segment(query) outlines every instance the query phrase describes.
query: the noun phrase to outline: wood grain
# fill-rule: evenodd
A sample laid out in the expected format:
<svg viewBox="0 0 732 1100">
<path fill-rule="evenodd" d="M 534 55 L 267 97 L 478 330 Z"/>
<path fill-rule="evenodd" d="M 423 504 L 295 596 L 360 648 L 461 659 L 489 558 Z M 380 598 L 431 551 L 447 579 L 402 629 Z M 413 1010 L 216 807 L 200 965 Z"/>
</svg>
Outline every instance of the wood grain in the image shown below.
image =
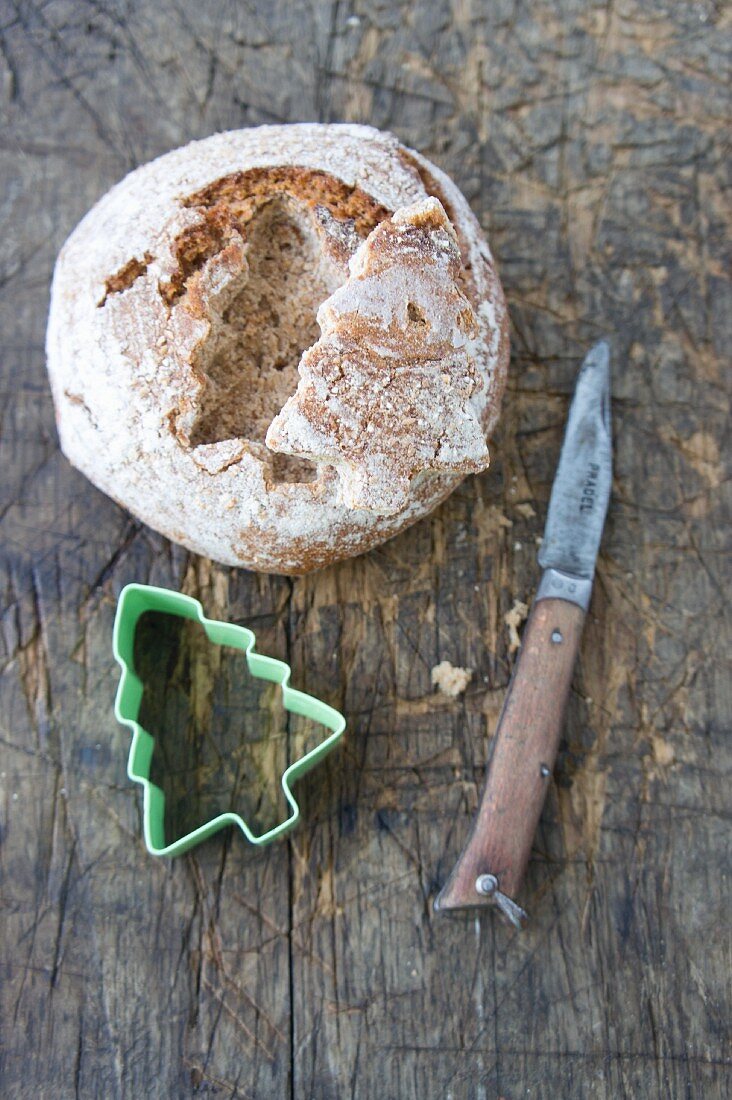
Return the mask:
<svg viewBox="0 0 732 1100">
<path fill-rule="evenodd" d="M 560 599 L 543 599 L 533 606 L 523 633 L 521 648 L 493 740 L 484 788 L 468 841 L 435 904 L 441 911 L 492 904 L 490 896 L 482 896 L 475 886 L 480 875 L 494 875 L 499 891 L 513 900 L 518 900 L 536 829 L 546 797 L 558 747 L 585 616 L 581 607 Z"/>
<path fill-rule="evenodd" d="M 730 621 L 729 349 L 732 345 L 731 222 L 727 193 L 730 10 L 713 0 L 671 5 L 662 0 L 428 0 L 201 3 L 196 0 L 7 0 L 0 13 L 0 218 L 0 580 L 2 623 L 0 738 L 0 1093 L 26 1098 L 339 1098 L 720 1098 L 730 1093 Z M 511 308 L 513 349 L 510 386 L 489 472 L 467 481 L 434 516 L 370 555 L 294 582 L 223 569 L 173 548 L 94 490 L 59 454 L 42 350 L 52 263 L 66 236 L 90 205 L 132 167 L 190 139 L 228 127 L 311 119 L 364 121 L 392 130 L 456 177 L 490 236 Z M 116 596 L 133 579 L 181 588 L 201 598 L 206 612 L 252 625 L 262 650 L 291 662 L 294 682 L 348 714 L 346 746 L 299 786 L 306 820 L 290 842 L 255 852 L 226 832 L 177 862 L 153 861 L 142 848 L 139 789 L 126 779 L 127 735 L 111 717 L 117 674 L 110 647 Z M 519 936 L 487 914 L 444 920 L 431 907 L 468 831 L 514 659 L 505 615 L 537 590 L 536 553 L 575 373 L 586 348 L 607 333 L 614 339 L 615 486 L 559 753 L 524 885 L 532 926 Z M 184 747 L 168 796 L 182 814 L 208 810 L 232 777 L 254 813 L 259 796 L 246 777 L 270 784 L 259 809 L 272 805 L 281 760 L 263 753 L 262 730 L 277 729 L 267 701 L 248 696 L 228 658 L 161 638 L 174 675 L 154 711 Z M 435 692 L 429 673 L 442 659 L 474 671 L 467 690 L 455 700 Z"/>
</svg>

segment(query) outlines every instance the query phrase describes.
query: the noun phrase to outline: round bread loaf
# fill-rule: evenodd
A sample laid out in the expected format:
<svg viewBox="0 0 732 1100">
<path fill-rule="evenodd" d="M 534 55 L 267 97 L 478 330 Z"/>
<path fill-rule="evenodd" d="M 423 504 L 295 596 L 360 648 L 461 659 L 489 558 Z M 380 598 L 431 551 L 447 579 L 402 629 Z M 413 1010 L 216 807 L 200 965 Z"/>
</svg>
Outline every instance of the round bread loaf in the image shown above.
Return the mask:
<svg viewBox="0 0 732 1100">
<path fill-rule="evenodd" d="M 469 473 L 488 466 L 486 440 L 498 417 L 508 360 L 507 311 L 488 245 L 462 194 L 439 169 L 387 133 L 353 125 L 292 125 L 221 133 L 169 153 L 131 173 L 96 204 L 66 242 L 56 263 L 46 350 L 62 450 L 93 483 L 156 530 L 180 544 L 223 563 L 268 572 L 298 574 L 362 552 L 399 532 L 435 507 Z"/>
</svg>

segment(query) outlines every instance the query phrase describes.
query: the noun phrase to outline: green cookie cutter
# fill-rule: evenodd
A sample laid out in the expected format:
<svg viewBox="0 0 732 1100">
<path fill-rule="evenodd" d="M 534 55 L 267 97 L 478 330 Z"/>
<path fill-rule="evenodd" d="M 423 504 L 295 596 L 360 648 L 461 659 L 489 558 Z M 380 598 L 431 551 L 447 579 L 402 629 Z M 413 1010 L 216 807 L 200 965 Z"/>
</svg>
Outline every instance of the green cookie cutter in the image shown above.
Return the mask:
<svg viewBox="0 0 732 1100">
<path fill-rule="evenodd" d="M 294 827 L 300 818 L 300 810 L 290 786 L 318 764 L 338 743 L 346 727 L 344 716 L 322 701 L 289 686 L 291 669 L 285 662 L 257 653 L 254 633 L 244 626 L 205 618 L 200 602 L 192 597 L 166 589 L 134 583 L 123 588 L 118 601 L 113 638 L 114 655 L 122 670 L 115 702 L 115 715 L 118 721 L 130 729 L 132 736 L 127 769 L 129 778 L 143 787 L 143 820 L 145 844 L 151 855 L 176 857 L 229 825 L 237 825 L 252 845 L 265 846 Z M 288 818 L 263 834 L 255 835 L 241 816 L 233 812 L 224 812 L 187 834 L 166 844 L 164 830 L 165 794 L 149 778 L 155 738 L 138 723 L 144 685 L 134 671 L 134 642 L 137 623 L 142 614 L 152 611 L 162 612 L 200 623 L 212 643 L 244 651 L 251 676 L 281 685 L 285 710 L 317 722 L 332 731 L 324 741 L 288 767 L 282 775 L 281 784 L 291 811 Z"/>
</svg>

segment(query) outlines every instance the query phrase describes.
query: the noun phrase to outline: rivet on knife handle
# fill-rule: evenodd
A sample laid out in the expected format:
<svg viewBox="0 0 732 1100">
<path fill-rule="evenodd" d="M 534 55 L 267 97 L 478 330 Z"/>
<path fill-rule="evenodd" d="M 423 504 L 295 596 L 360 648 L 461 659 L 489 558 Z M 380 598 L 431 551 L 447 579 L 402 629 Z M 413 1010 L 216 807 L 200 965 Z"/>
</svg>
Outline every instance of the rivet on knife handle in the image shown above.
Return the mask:
<svg viewBox="0 0 732 1100">
<path fill-rule="evenodd" d="M 483 795 L 467 844 L 434 905 L 439 912 L 493 904 L 513 926 L 520 927 L 527 915 L 514 899 L 520 889 L 557 752 L 568 694 L 592 587 L 595 563 L 609 498 L 612 466 L 610 430 L 609 347 L 603 340 L 589 352 L 580 371 L 570 411 L 557 474 L 554 481 L 539 560 L 544 569 L 537 595 L 524 631 L 521 648 L 496 731 Z"/>
</svg>

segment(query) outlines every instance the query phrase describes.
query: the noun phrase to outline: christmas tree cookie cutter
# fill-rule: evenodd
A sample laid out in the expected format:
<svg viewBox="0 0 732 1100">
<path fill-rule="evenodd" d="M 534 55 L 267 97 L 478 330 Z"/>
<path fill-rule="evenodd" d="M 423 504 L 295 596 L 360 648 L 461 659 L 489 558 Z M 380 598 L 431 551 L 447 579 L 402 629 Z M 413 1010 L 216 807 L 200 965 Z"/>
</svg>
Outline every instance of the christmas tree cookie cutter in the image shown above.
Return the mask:
<svg viewBox="0 0 732 1100">
<path fill-rule="evenodd" d="M 143 787 L 143 826 L 145 845 L 152 855 L 173 857 L 182 854 L 229 825 L 237 825 L 251 845 L 264 846 L 295 827 L 300 817 L 300 808 L 290 787 L 321 761 L 339 743 L 346 726 L 346 720 L 337 710 L 314 697 L 290 687 L 290 665 L 255 651 L 255 634 L 247 627 L 207 618 L 199 601 L 189 596 L 166 589 L 134 583 L 123 588 L 118 601 L 113 638 L 113 653 L 122 670 L 115 701 L 115 717 L 132 732 L 127 771 L 129 778 Z M 161 612 L 199 623 L 212 643 L 237 649 L 245 654 L 249 672 L 254 678 L 280 684 L 285 710 L 321 724 L 332 732 L 319 745 L 289 765 L 282 775 L 281 785 L 291 813 L 286 819 L 262 834 L 254 834 L 240 814 L 231 811 L 222 813 L 188 833 L 167 844 L 165 837 L 165 794 L 149 778 L 155 738 L 138 722 L 144 687 L 134 668 L 134 645 L 137 623 L 145 612 Z"/>
</svg>

